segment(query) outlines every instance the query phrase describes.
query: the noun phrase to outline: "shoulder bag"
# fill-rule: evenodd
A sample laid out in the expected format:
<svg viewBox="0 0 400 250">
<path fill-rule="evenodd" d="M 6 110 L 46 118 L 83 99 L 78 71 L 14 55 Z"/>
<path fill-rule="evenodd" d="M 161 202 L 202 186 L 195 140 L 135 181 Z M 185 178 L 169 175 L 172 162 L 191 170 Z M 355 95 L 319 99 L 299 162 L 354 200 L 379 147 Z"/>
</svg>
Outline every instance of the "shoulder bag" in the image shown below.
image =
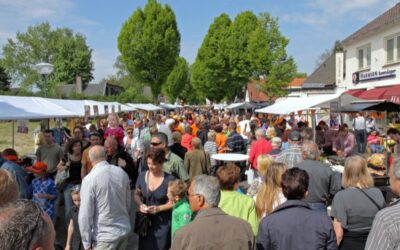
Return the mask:
<svg viewBox="0 0 400 250">
<path fill-rule="evenodd" d="M 134 232 L 140 236 L 138 237 L 146 237 L 150 227 L 151 227 L 151 219 L 148 214 L 145 214 L 139 211 L 137 211 L 136 214 L 135 224 L 134 228 Z M 149 176 L 148 170 L 145 174 L 146 190 L 146 194 L 144 198 L 144 201 L 147 206 L 148 200 L 148 191 L 149 193 L 148 184 L 149 179 L 148 174 Z"/>
<path fill-rule="evenodd" d="M 385 206 L 381 207 L 379 206 L 376 201 L 369 196 L 365 191 L 360 188 L 356 188 L 365 195 L 378 209 L 379 210 L 380 210 Z"/>
</svg>

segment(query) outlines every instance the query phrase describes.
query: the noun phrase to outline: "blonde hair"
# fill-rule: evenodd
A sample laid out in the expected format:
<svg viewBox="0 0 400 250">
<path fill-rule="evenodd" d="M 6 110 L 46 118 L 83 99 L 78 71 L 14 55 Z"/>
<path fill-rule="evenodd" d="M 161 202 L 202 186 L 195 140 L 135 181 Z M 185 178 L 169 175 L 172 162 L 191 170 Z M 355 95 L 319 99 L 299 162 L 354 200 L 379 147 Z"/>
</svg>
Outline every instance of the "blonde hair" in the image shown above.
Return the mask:
<svg viewBox="0 0 400 250">
<path fill-rule="evenodd" d="M 261 177 L 266 175 L 267 168 L 274 162 L 274 158 L 272 156 L 268 155 L 259 155 L 257 159 L 257 165 L 258 171 Z"/>
<path fill-rule="evenodd" d="M 255 205 L 256 205 L 256 211 L 258 218 L 262 217 L 264 213 L 269 214 L 273 211 L 273 205 L 278 198 L 279 190 L 281 190 L 281 179 L 282 175 L 288 168 L 286 164 L 282 163 L 274 162 L 267 168 L 264 182 L 261 187 L 260 191 L 258 192 Z"/>
<path fill-rule="evenodd" d="M 178 196 L 181 198 L 185 197 L 186 192 L 187 190 L 187 186 L 185 182 L 181 180 L 177 179 L 179 180 L 174 180 L 169 182 L 168 185 L 168 189 L 174 197 L 177 196 Z"/>
<path fill-rule="evenodd" d="M 367 163 L 366 159 L 360 156 L 351 156 L 346 159 L 342 180 L 342 186 L 345 188 L 352 187 L 369 188 L 374 186 L 374 182 L 372 177 L 368 170 Z"/>
<path fill-rule="evenodd" d="M 0 169 L 0 206 L 10 203 L 17 200 L 19 195 L 19 188 L 11 173 L 9 171 L 2 169 Z"/>
</svg>

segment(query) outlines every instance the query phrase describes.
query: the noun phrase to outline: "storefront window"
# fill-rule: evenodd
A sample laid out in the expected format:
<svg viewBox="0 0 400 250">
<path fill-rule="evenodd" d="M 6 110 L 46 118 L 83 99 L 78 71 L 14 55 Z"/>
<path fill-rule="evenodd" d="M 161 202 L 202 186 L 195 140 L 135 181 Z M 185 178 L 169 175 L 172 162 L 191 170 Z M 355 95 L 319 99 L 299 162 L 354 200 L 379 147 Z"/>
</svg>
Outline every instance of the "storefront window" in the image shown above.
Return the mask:
<svg viewBox="0 0 400 250">
<path fill-rule="evenodd" d="M 394 60 L 394 38 L 392 38 L 387 40 L 387 62 L 393 62 Z"/>
</svg>

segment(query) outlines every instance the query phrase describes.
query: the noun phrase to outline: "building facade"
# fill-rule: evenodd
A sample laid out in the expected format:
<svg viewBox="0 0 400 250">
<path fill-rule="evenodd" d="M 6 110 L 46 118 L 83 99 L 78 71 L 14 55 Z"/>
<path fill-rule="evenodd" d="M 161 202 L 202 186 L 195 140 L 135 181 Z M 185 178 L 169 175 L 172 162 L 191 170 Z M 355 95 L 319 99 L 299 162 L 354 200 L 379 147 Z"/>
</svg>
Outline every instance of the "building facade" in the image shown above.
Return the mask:
<svg viewBox="0 0 400 250">
<path fill-rule="evenodd" d="M 335 82 L 339 91 L 352 90 L 356 89 L 363 90 L 367 90 L 377 88 L 381 88 L 400 85 L 400 3 L 396 5 L 342 41 L 344 52 L 336 54 L 336 57 L 343 58 L 343 63 L 339 66 L 343 70 L 341 76 L 336 70 L 337 78 L 342 77 L 342 82 Z M 338 68 L 338 61 L 336 66 Z"/>
</svg>

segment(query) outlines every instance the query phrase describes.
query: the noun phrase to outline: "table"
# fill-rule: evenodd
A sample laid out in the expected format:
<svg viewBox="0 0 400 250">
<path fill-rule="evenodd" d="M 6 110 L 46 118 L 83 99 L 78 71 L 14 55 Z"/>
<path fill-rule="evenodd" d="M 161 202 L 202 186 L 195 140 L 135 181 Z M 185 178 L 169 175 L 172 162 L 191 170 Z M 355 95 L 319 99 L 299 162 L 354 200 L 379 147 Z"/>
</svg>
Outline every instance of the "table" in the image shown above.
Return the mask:
<svg viewBox="0 0 400 250">
<path fill-rule="evenodd" d="M 228 162 L 232 162 L 247 161 L 249 158 L 249 156 L 245 154 L 231 153 L 225 153 L 221 154 L 215 154 L 211 156 L 211 158 L 220 161 Z"/>
</svg>

